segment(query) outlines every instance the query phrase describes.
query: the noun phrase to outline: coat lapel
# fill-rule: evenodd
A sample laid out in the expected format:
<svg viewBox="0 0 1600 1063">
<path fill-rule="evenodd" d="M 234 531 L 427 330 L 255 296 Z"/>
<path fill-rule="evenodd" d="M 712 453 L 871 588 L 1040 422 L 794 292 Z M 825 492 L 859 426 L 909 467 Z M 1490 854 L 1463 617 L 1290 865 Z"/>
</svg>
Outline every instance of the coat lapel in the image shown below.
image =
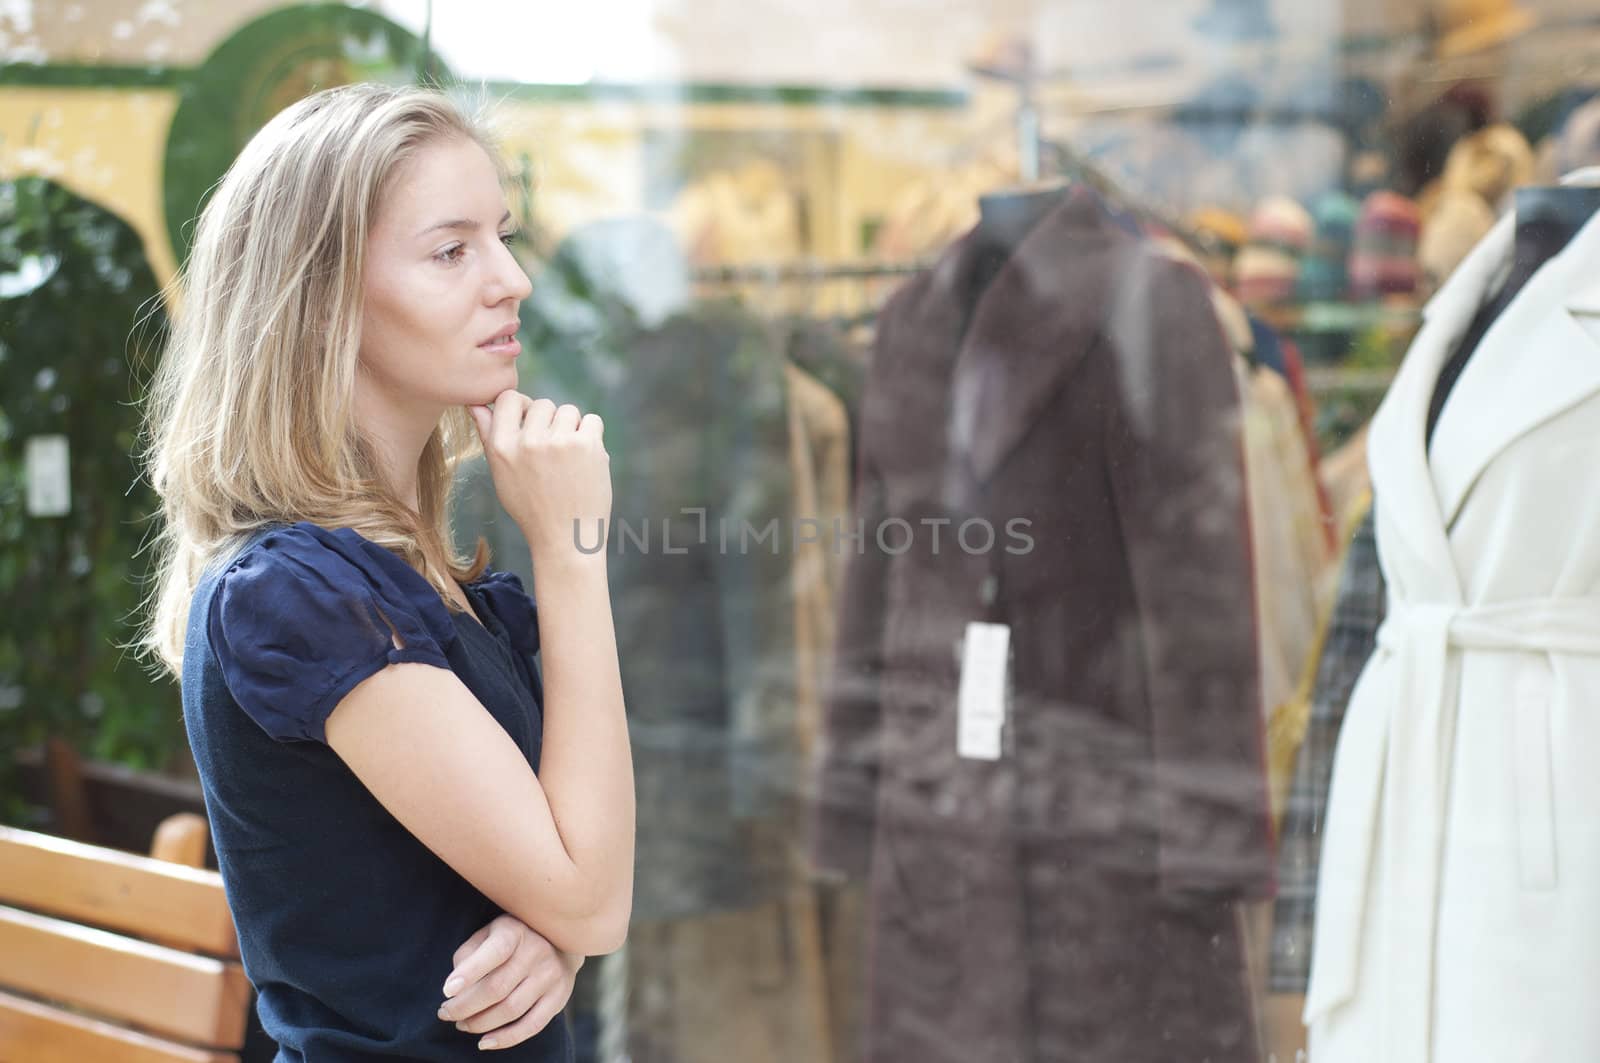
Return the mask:
<svg viewBox="0 0 1600 1063">
<path fill-rule="evenodd" d="M 1092 345 L 1105 311 L 1110 279 L 1117 272 L 1107 256 L 1120 244 L 1132 244 L 1132 238 L 1109 222 L 1093 194 L 1077 188 L 1027 234 L 979 298 L 953 370 L 948 438 L 949 453 L 978 483 L 988 480 L 1049 404 L 1062 379 Z"/>
<path fill-rule="evenodd" d="M 1596 334 L 1595 304 L 1600 302 L 1594 275 L 1600 267 L 1600 218 L 1599 214 L 1584 225 L 1563 250 L 1545 264 L 1487 331 L 1447 401 L 1435 434 L 1432 466 L 1445 528 L 1453 524 L 1472 488 L 1496 456 L 1531 430 L 1600 391 L 1600 337 Z"/>
</svg>

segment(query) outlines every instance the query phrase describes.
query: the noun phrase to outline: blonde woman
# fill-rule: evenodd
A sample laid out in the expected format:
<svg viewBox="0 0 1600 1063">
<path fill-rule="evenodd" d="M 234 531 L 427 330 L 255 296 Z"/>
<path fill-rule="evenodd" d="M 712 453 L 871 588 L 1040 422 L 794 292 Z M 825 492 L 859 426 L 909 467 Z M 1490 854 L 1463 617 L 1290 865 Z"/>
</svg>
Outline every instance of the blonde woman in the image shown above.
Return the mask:
<svg viewBox="0 0 1600 1063">
<path fill-rule="evenodd" d="M 634 786 L 599 525 L 610 516 L 611 484 L 600 419 L 517 392 L 517 309 L 530 284 L 510 251 L 502 166 L 485 128 L 435 91 L 357 85 L 318 93 L 277 114 L 244 148 L 201 214 L 181 286 L 182 306 L 149 399 L 146 463 L 164 504 L 159 576 L 144 645 L 181 679 L 184 718 L 202 782 L 219 864 L 264 1031 L 279 1043 L 278 1063 L 480 1059 L 480 1045 L 518 1060 L 572 1060 L 571 1037 L 561 1014 L 581 959 L 620 947 L 632 907 Z M 538 580 L 532 597 L 513 574 L 490 569 L 483 540 L 470 560 L 454 554 L 447 517 L 452 468 L 483 448 L 500 501 L 527 538 Z"/>
</svg>

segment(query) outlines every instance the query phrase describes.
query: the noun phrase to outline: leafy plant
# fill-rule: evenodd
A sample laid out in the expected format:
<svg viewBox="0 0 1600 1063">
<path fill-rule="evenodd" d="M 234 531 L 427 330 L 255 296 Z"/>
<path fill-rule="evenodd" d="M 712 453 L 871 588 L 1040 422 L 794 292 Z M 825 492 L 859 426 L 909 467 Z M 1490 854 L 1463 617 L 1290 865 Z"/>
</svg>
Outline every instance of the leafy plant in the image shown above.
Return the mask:
<svg viewBox="0 0 1600 1063">
<path fill-rule="evenodd" d="M 155 279 L 138 235 L 125 221 L 47 178 L 23 177 L 0 183 L 0 602 L 0 800 L 0 815 L 13 819 L 21 809 L 13 772 L 13 751 L 58 734 L 86 754 L 141 768 L 163 768 L 184 744 L 177 685 L 152 676 L 132 654 L 117 647 L 133 638 L 151 556 L 141 551 L 158 501 L 134 461 L 141 399 L 165 320 Z M 70 461 L 70 510 L 63 516 L 32 515 L 27 511 L 26 446 L 37 435 L 65 435 Z"/>
</svg>

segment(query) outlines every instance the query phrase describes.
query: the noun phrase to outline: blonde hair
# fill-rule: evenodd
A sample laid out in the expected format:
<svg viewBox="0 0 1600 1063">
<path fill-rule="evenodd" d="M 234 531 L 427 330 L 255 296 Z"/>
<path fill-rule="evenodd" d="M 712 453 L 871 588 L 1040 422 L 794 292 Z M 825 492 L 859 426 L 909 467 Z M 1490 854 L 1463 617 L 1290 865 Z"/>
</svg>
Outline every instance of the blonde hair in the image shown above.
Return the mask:
<svg viewBox="0 0 1600 1063">
<path fill-rule="evenodd" d="M 434 89 L 360 84 L 324 90 L 294 103 L 271 119 L 240 152 L 198 218 L 192 251 L 175 282 L 181 305 L 147 396 L 142 461 L 162 504 L 152 583 L 137 649 L 180 676 L 192 592 L 209 564 L 231 553 L 262 524 L 306 520 L 328 528 L 348 527 L 406 559 L 455 607 L 449 581 L 477 579 L 490 560 L 481 536 L 471 559 L 458 556 L 452 544 L 449 505 L 456 465 L 482 452 L 467 411 L 450 408 L 430 436 L 418 461 L 418 511 L 414 515 L 382 476 L 374 447 L 352 418 L 363 307 L 363 280 L 367 238 L 380 204 L 400 168 L 427 145 L 464 137 L 482 146 L 505 178 L 505 164 L 486 125 Z"/>
</svg>

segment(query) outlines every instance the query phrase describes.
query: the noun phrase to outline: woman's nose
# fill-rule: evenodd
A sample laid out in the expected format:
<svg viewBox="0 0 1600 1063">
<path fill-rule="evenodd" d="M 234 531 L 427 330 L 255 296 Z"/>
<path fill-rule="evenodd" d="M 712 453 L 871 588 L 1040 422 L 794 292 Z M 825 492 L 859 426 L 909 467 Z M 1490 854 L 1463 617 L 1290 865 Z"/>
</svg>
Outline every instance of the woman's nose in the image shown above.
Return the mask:
<svg viewBox="0 0 1600 1063">
<path fill-rule="evenodd" d="M 495 297 L 489 301 L 497 303 L 511 296 L 520 302 L 531 294 L 532 287 L 530 278 L 510 250 L 504 248 L 491 286 Z"/>
</svg>

